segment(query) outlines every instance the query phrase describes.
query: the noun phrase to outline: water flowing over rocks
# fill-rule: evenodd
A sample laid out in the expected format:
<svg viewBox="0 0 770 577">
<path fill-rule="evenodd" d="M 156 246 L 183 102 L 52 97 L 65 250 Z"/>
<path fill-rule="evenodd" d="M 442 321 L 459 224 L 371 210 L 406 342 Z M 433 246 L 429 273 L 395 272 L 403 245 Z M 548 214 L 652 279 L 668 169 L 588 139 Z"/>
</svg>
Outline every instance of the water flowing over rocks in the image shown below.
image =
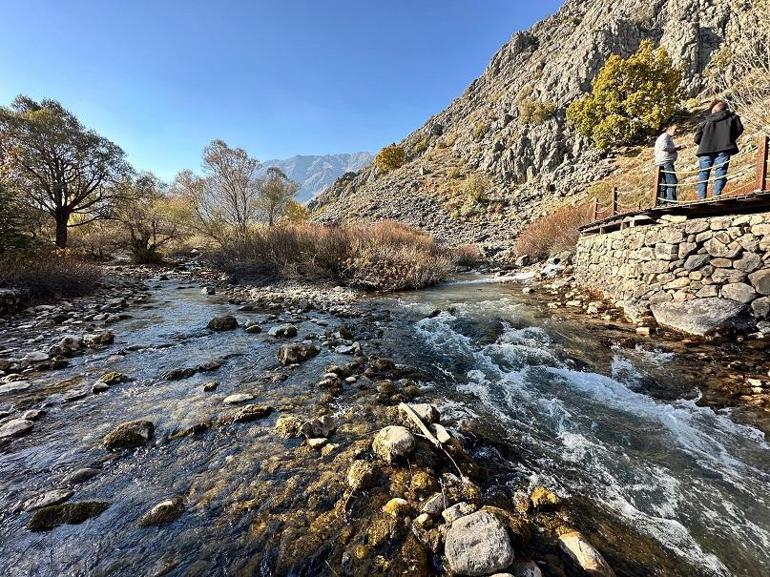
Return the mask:
<svg viewBox="0 0 770 577">
<path fill-rule="evenodd" d="M 144 420 L 138 420 L 121 424 L 117 427 L 105 437 L 104 442 L 105 447 L 110 450 L 131 449 L 143 446 L 147 443 L 154 433 L 154 423 Z"/>
</svg>

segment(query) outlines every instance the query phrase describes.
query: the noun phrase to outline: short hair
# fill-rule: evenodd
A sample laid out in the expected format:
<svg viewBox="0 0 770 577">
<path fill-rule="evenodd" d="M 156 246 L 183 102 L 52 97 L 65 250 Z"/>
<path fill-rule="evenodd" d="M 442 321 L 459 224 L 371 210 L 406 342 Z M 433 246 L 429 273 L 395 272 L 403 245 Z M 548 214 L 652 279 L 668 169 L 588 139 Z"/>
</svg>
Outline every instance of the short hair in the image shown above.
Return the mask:
<svg viewBox="0 0 770 577">
<path fill-rule="evenodd" d="M 711 110 L 717 109 L 718 112 L 725 111 L 728 107 L 728 105 L 726 101 L 719 99 L 715 100 L 711 103 Z"/>
</svg>

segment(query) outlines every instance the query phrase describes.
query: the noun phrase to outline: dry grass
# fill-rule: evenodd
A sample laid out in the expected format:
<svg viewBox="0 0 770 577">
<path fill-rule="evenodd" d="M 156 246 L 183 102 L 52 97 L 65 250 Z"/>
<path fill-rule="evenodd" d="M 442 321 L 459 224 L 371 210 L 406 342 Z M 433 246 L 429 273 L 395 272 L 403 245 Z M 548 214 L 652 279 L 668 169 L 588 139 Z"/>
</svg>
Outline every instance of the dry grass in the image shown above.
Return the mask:
<svg viewBox="0 0 770 577">
<path fill-rule="evenodd" d="M 574 249 L 579 235 L 578 228 L 592 220 L 592 208 L 589 204 L 579 206 L 564 206 L 557 209 L 552 213 L 532 223 L 524 229 L 517 239 L 514 248 L 517 255 L 528 255 L 535 260 L 543 259 L 562 251 Z"/>
<path fill-rule="evenodd" d="M 57 255 L 43 256 L 36 256 L 20 253 L 5 253 L 0 264 L 0 288 L 12 288 L 22 291 L 32 302 L 43 302 L 65 297 L 83 296 L 92 293 L 99 284 L 101 273 L 98 267 L 81 260 Z"/>
<path fill-rule="evenodd" d="M 390 291 L 421 288 L 439 282 L 448 276 L 458 262 L 467 257 L 469 250 L 460 252 L 437 243 L 429 236 L 393 221 L 384 221 L 370 226 L 326 226 L 308 223 L 304 224 L 261 227 L 252 231 L 247 238 L 228 243 L 214 254 L 214 264 L 227 271 L 246 278 L 266 275 L 313 280 L 326 279 L 369 290 Z"/>
</svg>

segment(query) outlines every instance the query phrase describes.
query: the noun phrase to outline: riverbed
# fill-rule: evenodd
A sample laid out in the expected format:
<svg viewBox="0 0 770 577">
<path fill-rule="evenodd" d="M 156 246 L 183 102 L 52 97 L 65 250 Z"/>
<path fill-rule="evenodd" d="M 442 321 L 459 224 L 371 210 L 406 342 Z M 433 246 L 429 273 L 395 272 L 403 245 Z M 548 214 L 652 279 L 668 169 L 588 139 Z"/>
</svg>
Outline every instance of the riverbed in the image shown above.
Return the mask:
<svg viewBox="0 0 770 577">
<path fill-rule="evenodd" d="M 489 487 L 512 493 L 523 487 L 545 485 L 566 499 L 573 499 L 596 523 L 574 521 L 605 551 L 620 575 L 765 576 L 770 570 L 770 448 L 762 432 L 740 411 L 700 406 L 699 371 L 690 358 L 665 348 L 611 344 L 623 331 L 599 333 L 574 316 L 553 313 L 538 296 L 488 277 L 473 276 L 420 292 L 366 299 L 345 315 L 301 306 L 243 308 L 224 295 L 201 295 L 200 284 L 174 279 L 152 281 L 149 300 L 128 310 L 130 317 L 111 325 L 116 342 L 101 350 L 72 358 L 66 369 L 26 375 L 33 387 L 0 396 L 0 408 L 47 411 L 29 433 L 0 448 L 0 565 L 3 575 L 341 575 L 351 566 L 344 552 L 360 521 L 339 522 L 337 504 L 345 490 L 344 474 L 352 456 L 367 448 L 381 413 L 362 376 L 333 396 L 316 386 L 329 365 L 350 363 L 352 357 L 334 343 L 351 333 L 367 355 L 392 357 L 422 389 L 421 399 L 435 403 L 454 434 L 466 440 L 476 459 L 490 471 Z M 26 529 L 31 514 L 18 508 L 26 499 L 59 487 L 73 491 L 72 501 L 92 500 L 110 504 L 97 518 L 40 533 Z M 324 453 L 273 433 L 281 414 L 333 417 L 339 424 Z M 136 419 L 148 419 L 156 425 L 152 442 L 127 454 L 105 451 L 102 440 L 117 424 Z M 320 354 L 297 367 L 285 367 L 275 360 L 281 338 L 268 335 L 269 328 L 288 323 L 298 327 L 296 338 L 319 344 Z M 266 419 L 223 425 L 224 398 L 239 392 L 274 410 Z M 185 512 L 171 524 L 147 528 L 137 522 L 152 506 L 177 494 L 187 502 Z M 228 314 L 264 327 L 260 333 L 210 331 L 205 327 L 212 317 Z M 99 394 L 73 395 L 112 370 L 131 378 Z M 177 381 L 164 378 L 172 370 L 205 367 Z M 92 471 L 73 482 L 72 473 L 86 469 Z M 627 540 L 636 531 L 639 543 Z"/>
</svg>

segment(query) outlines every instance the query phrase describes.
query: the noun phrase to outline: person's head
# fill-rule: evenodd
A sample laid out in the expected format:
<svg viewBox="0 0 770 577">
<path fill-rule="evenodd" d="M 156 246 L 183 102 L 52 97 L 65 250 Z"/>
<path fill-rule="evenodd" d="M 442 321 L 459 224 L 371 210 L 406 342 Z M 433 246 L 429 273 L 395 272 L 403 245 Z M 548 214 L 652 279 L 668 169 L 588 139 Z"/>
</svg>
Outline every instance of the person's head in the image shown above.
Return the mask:
<svg viewBox="0 0 770 577">
<path fill-rule="evenodd" d="M 667 127 L 665 132 L 670 136 L 672 137 L 676 135 L 678 130 L 678 125 L 674 123 L 672 124 L 671 124 Z"/>
<path fill-rule="evenodd" d="M 728 107 L 727 103 L 723 100 L 716 100 L 712 102 L 711 109 L 711 113 L 716 113 L 725 111 Z"/>
</svg>

